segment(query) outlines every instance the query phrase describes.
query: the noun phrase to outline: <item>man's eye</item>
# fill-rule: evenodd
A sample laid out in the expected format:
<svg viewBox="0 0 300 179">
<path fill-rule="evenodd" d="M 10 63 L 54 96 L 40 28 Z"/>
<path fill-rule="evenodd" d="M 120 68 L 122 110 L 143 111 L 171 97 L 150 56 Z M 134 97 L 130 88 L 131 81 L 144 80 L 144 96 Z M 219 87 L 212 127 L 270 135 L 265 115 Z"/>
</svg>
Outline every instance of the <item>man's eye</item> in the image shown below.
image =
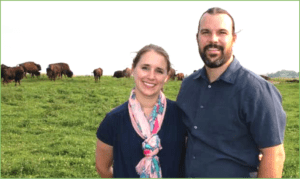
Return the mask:
<svg viewBox="0 0 300 179">
<path fill-rule="evenodd" d="M 149 68 L 147 67 L 142 67 L 143 70 L 147 70 Z"/>
</svg>

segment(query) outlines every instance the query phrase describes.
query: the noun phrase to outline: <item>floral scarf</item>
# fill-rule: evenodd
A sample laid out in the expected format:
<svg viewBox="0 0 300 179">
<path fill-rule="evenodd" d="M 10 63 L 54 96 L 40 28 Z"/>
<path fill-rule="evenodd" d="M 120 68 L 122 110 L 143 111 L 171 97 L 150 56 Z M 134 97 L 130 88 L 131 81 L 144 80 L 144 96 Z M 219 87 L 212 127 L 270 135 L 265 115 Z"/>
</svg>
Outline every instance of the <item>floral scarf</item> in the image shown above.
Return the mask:
<svg viewBox="0 0 300 179">
<path fill-rule="evenodd" d="M 159 136 L 157 134 L 161 127 L 164 117 L 166 109 L 166 99 L 163 93 L 160 92 L 157 102 L 154 106 L 151 114 L 151 118 L 148 120 L 145 115 L 139 103 L 136 98 L 135 91 L 135 87 L 131 92 L 129 99 L 128 107 L 131 121 L 133 127 L 139 136 L 144 139 L 142 146 L 143 152 L 145 156 L 138 164 L 136 167 L 136 171 L 140 176 L 140 178 L 162 178 L 162 174 L 158 156 L 157 157 L 157 153 L 162 149 Z"/>
</svg>

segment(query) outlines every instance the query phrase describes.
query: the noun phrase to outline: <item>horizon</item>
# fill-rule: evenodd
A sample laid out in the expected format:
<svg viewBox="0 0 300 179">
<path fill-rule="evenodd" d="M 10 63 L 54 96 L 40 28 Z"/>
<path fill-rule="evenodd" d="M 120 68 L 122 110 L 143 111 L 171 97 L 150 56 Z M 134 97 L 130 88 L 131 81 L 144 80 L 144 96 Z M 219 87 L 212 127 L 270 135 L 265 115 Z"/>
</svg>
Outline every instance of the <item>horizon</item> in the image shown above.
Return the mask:
<svg viewBox="0 0 300 179">
<path fill-rule="evenodd" d="M 75 75 L 90 75 L 95 68 L 102 67 L 104 75 L 113 75 L 114 71 L 130 68 L 136 52 L 144 46 L 151 43 L 163 47 L 169 55 L 172 66 L 179 73 L 190 75 L 194 70 L 202 68 L 204 64 L 200 57 L 195 36 L 197 32 L 199 19 L 203 12 L 212 7 L 219 7 L 228 11 L 234 19 L 237 33 L 237 39 L 232 51 L 242 66 L 259 75 L 277 72 L 284 69 L 299 72 L 299 1 L 269 1 L 265 2 L 249 1 L 209 1 L 91 1 L 1 1 L 1 64 L 11 66 L 30 61 L 40 64 L 42 68 L 41 72 L 45 72 L 48 65 L 54 63 L 63 62 L 68 64 Z M 242 9 L 237 7 L 248 7 Z"/>
</svg>

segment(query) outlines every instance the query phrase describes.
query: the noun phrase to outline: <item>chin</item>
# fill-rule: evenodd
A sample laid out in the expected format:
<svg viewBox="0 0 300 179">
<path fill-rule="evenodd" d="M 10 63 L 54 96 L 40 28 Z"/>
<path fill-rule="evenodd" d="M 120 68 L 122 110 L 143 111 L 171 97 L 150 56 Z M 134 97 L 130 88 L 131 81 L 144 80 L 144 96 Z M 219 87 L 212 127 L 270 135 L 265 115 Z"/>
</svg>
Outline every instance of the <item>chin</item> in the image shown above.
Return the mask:
<svg viewBox="0 0 300 179">
<path fill-rule="evenodd" d="M 159 91 L 157 92 L 158 91 L 154 92 L 147 92 L 143 93 L 145 97 L 155 97 L 159 95 Z"/>
</svg>

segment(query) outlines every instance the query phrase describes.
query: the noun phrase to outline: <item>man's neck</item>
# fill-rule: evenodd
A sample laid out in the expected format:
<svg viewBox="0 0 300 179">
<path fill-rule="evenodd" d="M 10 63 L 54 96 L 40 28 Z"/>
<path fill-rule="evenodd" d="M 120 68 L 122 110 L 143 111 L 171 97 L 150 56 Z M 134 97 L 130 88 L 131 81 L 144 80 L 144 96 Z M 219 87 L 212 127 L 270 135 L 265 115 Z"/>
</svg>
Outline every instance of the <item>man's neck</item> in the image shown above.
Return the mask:
<svg viewBox="0 0 300 179">
<path fill-rule="evenodd" d="M 210 68 L 206 66 L 205 66 L 208 79 L 209 79 L 210 83 L 212 83 L 218 79 L 226 70 L 229 66 L 233 60 L 233 55 L 226 63 L 221 66 L 217 68 Z"/>
</svg>

